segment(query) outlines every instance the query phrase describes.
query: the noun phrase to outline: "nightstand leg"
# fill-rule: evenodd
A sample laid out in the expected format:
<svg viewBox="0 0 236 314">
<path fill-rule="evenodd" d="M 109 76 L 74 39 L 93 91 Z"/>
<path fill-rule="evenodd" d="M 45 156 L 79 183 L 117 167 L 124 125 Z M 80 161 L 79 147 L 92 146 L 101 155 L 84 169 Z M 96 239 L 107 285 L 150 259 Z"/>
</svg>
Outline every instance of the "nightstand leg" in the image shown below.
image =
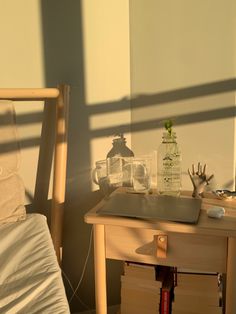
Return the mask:
<svg viewBox="0 0 236 314">
<path fill-rule="evenodd" d="M 104 225 L 96 224 L 94 226 L 94 255 L 95 279 L 95 283 L 96 305 L 96 313 L 99 314 L 106 314 L 107 312 L 107 307 L 106 284 L 106 267 L 105 244 L 105 229 Z"/>
<path fill-rule="evenodd" d="M 236 238 L 228 238 L 228 251 L 227 266 L 226 287 L 226 314 L 231 314 L 236 313 L 236 297 L 235 299 L 236 291 Z"/>
</svg>

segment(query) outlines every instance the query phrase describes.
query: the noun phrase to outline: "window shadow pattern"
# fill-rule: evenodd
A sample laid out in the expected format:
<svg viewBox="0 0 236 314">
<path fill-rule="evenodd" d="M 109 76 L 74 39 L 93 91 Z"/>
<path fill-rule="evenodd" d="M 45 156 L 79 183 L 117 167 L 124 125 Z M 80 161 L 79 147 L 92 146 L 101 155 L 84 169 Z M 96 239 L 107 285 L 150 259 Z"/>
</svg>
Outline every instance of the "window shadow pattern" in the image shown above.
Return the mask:
<svg viewBox="0 0 236 314">
<path fill-rule="evenodd" d="M 91 116 L 103 113 L 115 112 L 129 109 L 131 101 L 132 108 L 139 108 L 147 106 L 157 106 L 176 101 L 228 92 L 236 92 L 236 79 L 186 88 L 174 91 L 149 95 L 142 95 L 132 98 L 127 97 L 117 101 L 86 106 L 86 101 L 82 87 L 74 87 L 75 81 L 70 78 L 65 78 L 72 86 L 70 110 L 70 120 L 68 148 L 68 166 L 64 239 L 64 253 L 63 266 L 75 287 L 79 279 L 79 275 L 82 271 L 84 258 L 88 245 L 87 240 L 89 236 L 89 227 L 83 223 L 83 217 L 87 210 L 96 204 L 102 196 L 97 192 L 90 192 L 90 155 L 89 144 L 92 139 L 117 133 L 117 127 L 110 127 L 97 130 L 90 130 L 88 121 Z M 21 149 L 25 149 L 40 146 L 36 183 L 34 196 L 28 195 L 32 200 L 33 204 L 29 208 L 29 212 L 37 211 L 44 214 L 50 219 L 49 211 L 50 203 L 48 196 L 51 166 L 52 166 L 55 118 L 55 106 L 45 105 L 44 112 L 17 115 L 17 124 L 21 126 L 38 123 L 42 123 L 42 130 L 41 137 L 33 137 L 21 140 Z M 182 115 L 176 120 L 176 125 L 183 125 L 228 118 L 236 116 L 235 104 L 231 106 L 200 112 Z M 94 307 L 93 273 L 93 259 L 91 256 L 87 269 L 85 279 L 78 292 L 82 299 L 90 307 Z M 132 132 L 162 128 L 159 120 L 155 119 L 132 124 Z M 112 274 L 116 274 L 116 279 L 119 288 L 119 275 L 122 271 L 121 263 L 112 262 L 108 264 L 108 288 L 115 279 Z M 72 310 L 83 310 L 84 306 L 75 298 L 71 306 Z M 119 132 L 130 132 L 130 124 L 119 125 Z M 110 304 L 116 304 L 119 297 L 115 292 L 110 298 Z M 5 153 L 10 146 L 6 144 L 0 144 L 0 152 Z M 3 119 L 0 114 L 0 126 L 4 126 Z M 79 252 L 73 260 L 74 252 Z M 72 294 L 68 286 L 68 296 Z M 176 117 L 169 116 L 165 119 Z M 83 77 L 79 77 L 82 83 Z M 76 125 L 78 128 L 72 127 Z"/>
<path fill-rule="evenodd" d="M 236 92 L 236 79 L 232 78 L 227 80 L 194 86 L 153 94 L 138 95 L 131 98 L 128 96 L 115 101 L 91 104 L 87 104 L 85 94 L 85 85 L 83 59 L 83 38 L 81 1 L 67 0 L 41 0 L 44 51 L 45 63 L 45 86 L 53 87 L 61 82 L 65 82 L 71 86 L 71 94 L 69 118 L 67 182 L 66 193 L 64 236 L 63 269 L 70 279 L 75 288 L 82 272 L 87 251 L 90 228 L 83 221 L 84 214 L 101 199 L 100 192 L 91 192 L 90 163 L 90 141 L 95 138 L 112 135 L 118 132 L 130 133 L 130 125 L 126 124 L 120 125 L 118 130 L 116 126 L 109 127 L 96 130 L 90 130 L 89 123 L 89 118 L 98 114 L 121 111 L 131 107 L 133 109 L 149 106 L 157 106 L 167 103 L 229 92 Z M 21 140 L 21 149 L 40 146 L 40 150 L 34 199 L 34 205 L 38 208 L 49 208 L 48 193 L 53 153 L 53 133 L 54 115 L 52 107 L 46 106 L 43 113 L 22 114 L 17 117 L 17 124 L 25 125 L 43 122 L 41 138 L 34 137 Z M 182 125 L 228 118 L 236 116 L 235 105 L 232 103 L 226 108 L 188 114 L 179 116 L 175 125 Z M 94 306 L 94 286 L 93 259 L 91 254 L 83 281 L 78 291 L 80 298 L 93 309 Z M 109 289 L 115 281 L 119 285 L 122 268 L 120 263 L 111 262 L 107 264 L 108 270 L 108 304 L 116 304 L 119 300 L 118 290 Z M 136 123 L 131 126 L 133 132 L 160 128 L 160 121 L 155 119 Z M 84 306 L 74 297 L 71 306 L 72 312 L 84 310 Z M 69 299 L 72 292 L 68 284 L 65 282 Z M 4 145 L 0 145 L 0 153 L 4 152 Z M 176 118 L 169 116 L 165 118 Z"/>
</svg>

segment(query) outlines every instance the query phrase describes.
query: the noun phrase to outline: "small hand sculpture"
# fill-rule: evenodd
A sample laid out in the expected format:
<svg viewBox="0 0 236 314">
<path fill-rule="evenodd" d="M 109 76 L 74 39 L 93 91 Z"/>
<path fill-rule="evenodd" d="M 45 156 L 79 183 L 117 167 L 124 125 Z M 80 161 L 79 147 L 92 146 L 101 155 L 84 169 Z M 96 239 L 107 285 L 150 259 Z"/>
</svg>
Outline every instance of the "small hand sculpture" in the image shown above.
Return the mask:
<svg viewBox="0 0 236 314">
<path fill-rule="evenodd" d="M 192 174 L 188 168 L 188 172 L 194 188 L 192 195 L 193 197 L 197 198 L 201 198 L 202 196 L 206 185 L 208 185 L 210 180 L 212 179 L 214 175 L 213 174 L 207 178 L 206 171 L 206 163 L 203 168 L 203 170 L 201 165 L 199 161 L 197 170 L 195 173 L 194 165 L 192 165 Z"/>
</svg>

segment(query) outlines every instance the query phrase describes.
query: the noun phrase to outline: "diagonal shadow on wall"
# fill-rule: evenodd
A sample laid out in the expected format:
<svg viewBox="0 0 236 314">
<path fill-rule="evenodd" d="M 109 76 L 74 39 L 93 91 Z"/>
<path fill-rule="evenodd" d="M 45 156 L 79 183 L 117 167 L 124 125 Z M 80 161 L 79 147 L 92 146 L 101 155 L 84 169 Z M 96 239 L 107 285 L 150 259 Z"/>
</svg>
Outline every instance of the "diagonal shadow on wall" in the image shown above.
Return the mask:
<svg viewBox="0 0 236 314">
<path fill-rule="evenodd" d="M 232 79 L 195 86 L 191 86 L 180 89 L 153 94 L 138 95 L 130 100 L 129 96 L 118 100 L 104 103 L 87 104 L 85 94 L 85 86 L 83 62 L 83 39 L 81 1 L 41 0 L 45 66 L 45 86 L 52 87 L 64 81 L 72 86 L 71 94 L 69 123 L 68 162 L 66 201 L 66 210 L 64 236 L 64 250 L 63 267 L 74 285 L 78 282 L 86 255 L 89 236 L 89 227 L 83 223 L 83 214 L 98 201 L 100 197 L 99 193 L 91 193 L 90 170 L 90 140 L 98 137 L 112 135 L 117 132 L 117 127 L 113 126 L 96 130 L 89 130 L 89 117 L 108 112 L 117 112 L 131 108 L 141 108 L 147 106 L 156 106 L 171 102 L 222 93 L 236 91 L 236 80 Z M 38 138 L 23 139 L 21 146 L 23 150 L 35 146 L 42 145 L 39 158 L 38 175 L 36 187 L 36 197 L 40 201 L 41 182 L 47 180 L 43 191 L 44 195 L 49 185 L 49 177 L 45 178 L 45 174 L 42 170 L 49 172 L 52 160 L 52 141 L 45 141 L 49 130 L 44 123 L 42 133 L 43 142 Z M 235 116 L 235 109 L 234 104 L 229 104 L 228 108 L 220 109 L 213 109 L 209 111 L 183 115 L 178 118 L 176 124 L 180 125 L 227 118 Z M 92 259 L 90 259 L 85 278 L 78 292 L 84 301 L 94 307 L 93 274 L 93 268 Z M 17 117 L 18 124 L 25 125 L 42 121 L 42 112 L 31 114 L 24 114 Z M 158 129 L 159 121 L 155 119 L 133 124 L 131 130 L 135 132 L 150 129 Z M 109 286 L 113 280 L 118 282 L 120 266 L 110 264 L 110 273 Z M 109 296 L 109 303 L 114 304 L 118 302 L 118 290 Z M 83 306 L 74 299 L 72 306 L 73 311 L 83 310 Z M 125 124 L 118 127 L 120 132 L 130 132 L 130 125 Z M 53 112 L 46 112 L 46 122 L 52 123 Z M 4 152 L 4 146 L 0 146 L 0 152 Z M 68 286 L 68 293 L 71 294 Z M 115 289 L 107 289 L 110 291 Z"/>
</svg>

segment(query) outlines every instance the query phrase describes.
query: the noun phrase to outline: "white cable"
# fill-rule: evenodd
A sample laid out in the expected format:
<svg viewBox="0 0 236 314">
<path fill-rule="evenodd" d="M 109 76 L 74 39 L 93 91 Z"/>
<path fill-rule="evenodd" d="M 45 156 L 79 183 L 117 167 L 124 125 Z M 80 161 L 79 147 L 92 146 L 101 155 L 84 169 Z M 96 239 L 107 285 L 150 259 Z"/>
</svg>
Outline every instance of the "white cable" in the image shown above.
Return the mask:
<svg viewBox="0 0 236 314">
<path fill-rule="evenodd" d="M 69 304 L 70 304 L 80 286 L 83 279 L 86 268 L 88 261 L 89 256 L 90 254 L 92 243 L 93 227 L 92 225 L 90 236 L 89 245 L 87 254 L 84 265 L 80 279 L 70 299 L 69 300 Z"/>
<path fill-rule="evenodd" d="M 89 311 L 91 311 L 91 310 L 88 305 L 84 302 L 82 300 L 75 292 L 75 296 L 84 307 L 85 308 Z M 70 281 L 68 277 L 65 272 L 61 269 L 63 275 L 69 284 L 70 287 L 73 293 L 74 293 L 74 289 L 73 286 Z"/>
</svg>

